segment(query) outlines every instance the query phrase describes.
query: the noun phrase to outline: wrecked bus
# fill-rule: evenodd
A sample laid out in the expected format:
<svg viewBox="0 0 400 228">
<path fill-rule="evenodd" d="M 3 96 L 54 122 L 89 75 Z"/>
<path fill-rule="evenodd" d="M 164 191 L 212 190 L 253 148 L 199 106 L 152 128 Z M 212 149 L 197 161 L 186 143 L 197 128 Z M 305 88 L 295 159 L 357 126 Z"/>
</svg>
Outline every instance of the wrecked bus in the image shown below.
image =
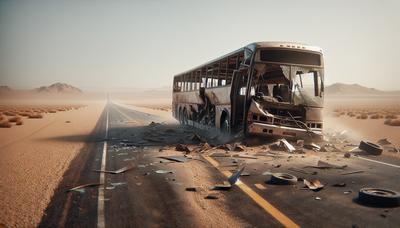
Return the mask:
<svg viewBox="0 0 400 228">
<path fill-rule="evenodd" d="M 317 47 L 298 43 L 276 42 L 257 42 L 246 46 L 221 57 L 175 76 L 173 80 L 173 95 L 172 106 L 173 116 L 183 124 L 196 124 L 219 128 L 223 132 L 230 133 L 242 131 L 246 134 L 250 134 L 301 138 L 309 136 L 321 136 L 323 125 L 322 113 L 324 90 L 324 67 L 322 50 Z"/>
</svg>

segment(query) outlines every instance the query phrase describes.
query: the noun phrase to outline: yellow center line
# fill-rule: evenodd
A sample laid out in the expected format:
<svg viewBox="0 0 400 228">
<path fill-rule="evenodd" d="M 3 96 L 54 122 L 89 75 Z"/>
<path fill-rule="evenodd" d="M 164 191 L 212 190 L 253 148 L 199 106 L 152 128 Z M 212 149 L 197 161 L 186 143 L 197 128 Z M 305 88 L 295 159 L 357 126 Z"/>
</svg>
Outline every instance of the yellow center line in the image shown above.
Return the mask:
<svg viewBox="0 0 400 228">
<path fill-rule="evenodd" d="M 261 207 L 268 213 L 281 223 L 283 226 L 292 228 L 296 228 L 301 227 L 276 208 L 273 205 L 263 198 L 248 186 L 242 182 L 239 181 L 237 185 L 240 189 L 244 192 L 255 202 Z M 204 159 L 205 159 L 212 165 L 220 171 L 221 173 L 227 177 L 231 177 L 232 173 L 228 171 L 221 170 L 218 168 L 219 164 L 217 161 L 210 157 L 205 155 L 202 155 Z"/>
</svg>

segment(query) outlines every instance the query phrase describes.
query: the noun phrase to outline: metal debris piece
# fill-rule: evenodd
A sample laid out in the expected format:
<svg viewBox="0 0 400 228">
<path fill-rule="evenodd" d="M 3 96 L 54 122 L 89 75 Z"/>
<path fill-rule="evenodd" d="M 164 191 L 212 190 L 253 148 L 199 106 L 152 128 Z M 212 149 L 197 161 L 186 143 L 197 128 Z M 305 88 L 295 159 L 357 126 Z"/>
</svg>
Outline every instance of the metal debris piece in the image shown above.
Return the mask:
<svg viewBox="0 0 400 228">
<path fill-rule="evenodd" d="M 186 191 L 197 192 L 197 187 L 186 187 L 185 189 Z"/>
<path fill-rule="evenodd" d="M 218 199 L 219 197 L 215 194 L 210 194 L 206 196 L 205 199 Z"/>
<path fill-rule="evenodd" d="M 309 181 L 305 179 L 304 178 L 303 182 L 309 189 L 314 191 L 318 191 L 324 187 L 324 185 L 317 179 L 311 180 Z"/>
<path fill-rule="evenodd" d="M 344 155 L 345 158 L 350 158 L 351 156 L 352 155 L 348 152 L 347 151 Z"/>
<path fill-rule="evenodd" d="M 319 151 L 321 148 L 321 147 L 314 143 L 308 143 L 310 144 L 305 144 L 303 147 L 307 149 L 314 150 L 315 150 Z"/>
<path fill-rule="evenodd" d="M 270 171 L 266 171 L 261 174 L 263 175 L 270 175 L 274 174 Z"/>
<path fill-rule="evenodd" d="M 232 187 L 232 186 L 229 182 L 225 182 L 222 184 L 221 184 L 213 185 L 215 186 L 211 189 L 214 190 L 222 190 L 226 191 L 231 189 Z"/>
<path fill-rule="evenodd" d="M 289 143 L 286 139 L 281 139 L 280 141 L 281 145 L 283 145 L 288 152 L 293 153 L 291 152 L 295 151 L 295 147 Z"/>
<path fill-rule="evenodd" d="M 185 145 L 179 144 L 177 144 L 175 148 L 176 151 L 186 152 L 189 153 L 191 152 L 189 148 Z"/>
<path fill-rule="evenodd" d="M 114 174 L 118 174 L 123 173 L 127 171 L 131 170 L 135 167 L 132 165 L 128 165 L 130 166 L 126 166 L 114 171 L 108 170 L 93 170 L 96 172 L 100 172 Z"/>
<path fill-rule="evenodd" d="M 346 183 L 342 182 L 334 184 L 331 186 L 336 187 L 345 187 L 346 185 Z"/>
<path fill-rule="evenodd" d="M 174 172 L 175 171 L 167 170 L 157 170 L 154 172 L 160 174 L 164 174 L 168 173 L 173 174 Z"/>
<path fill-rule="evenodd" d="M 377 141 L 378 144 L 383 146 L 384 145 L 388 145 L 392 144 L 390 141 L 389 142 L 387 138 L 384 138 Z"/>
<path fill-rule="evenodd" d="M 172 161 L 179 162 L 186 162 L 190 159 L 188 157 L 182 156 L 162 156 L 158 158 L 161 158 Z"/>
<path fill-rule="evenodd" d="M 83 193 L 84 191 L 83 192 L 79 190 L 87 187 L 94 187 L 99 186 L 104 184 L 98 183 L 87 183 L 89 184 L 85 184 L 77 186 L 67 190 L 67 192 L 73 191 L 77 191 Z"/>
<path fill-rule="evenodd" d="M 265 190 L 267 188 L 265 186 L 259 183 L 253 184 L 256 185 L 254 186 L 261 190 Z"/>
<path fill-rule="evenodd" d="M 359 171 L 354 171 L 343 173 L 340 174 L 342 175 L 348 175 L 353 174 L 362 173 L 365 171 L 361 170 L 357 170 Z"/>
<path fill-rule="evenodd" d="M 350 194 L 354 191 L 351 190 L 348 190 L 343 192 L 345 195 Z"/>
<path fill-rule="evenodd" d="M 297 146 L 303 147 L 304 145 L 304 140 L 297 140 L 296 143 Z"/>
<path fill-rule="evenodd" d="M 246 168 L 244 167 L 243 167 L 235 173 L 231 175 L 228 179 L 228 182 L 232 185 L 233 185 L 238 181 L 240 176 L 244 170 Z"/>
<path fill-rule="evenodd" d="M 315 197 L 315 200 L 322 200 L 322 198 L 320 197 Z"/>
<path fill-rule="evenodd" d="M 245 150 L 244 146 L 236 143 L 233 148 L 233 151 L 237 151 L 240 152 Z"/>
</svg>

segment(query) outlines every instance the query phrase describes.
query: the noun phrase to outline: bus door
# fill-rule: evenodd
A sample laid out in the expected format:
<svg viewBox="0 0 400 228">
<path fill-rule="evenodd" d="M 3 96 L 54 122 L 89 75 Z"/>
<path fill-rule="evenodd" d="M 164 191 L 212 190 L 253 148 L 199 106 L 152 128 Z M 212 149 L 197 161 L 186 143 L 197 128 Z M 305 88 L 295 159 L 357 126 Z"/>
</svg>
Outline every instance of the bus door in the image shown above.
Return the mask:
<svg viewBox="0 0 400 228">
<path fill-rule="evenodd" d="M 231 128 L 234 130 L 239 130 L 238 128 L 242 126 L 243 117 L 244 113 L 244 103 L 246 94 L 247 78 L 247 70 L 236 70 L 238 71 L 234 71 L 232 81 L 231 91 L 230 95 L 231 109 Z"/>
</svg>

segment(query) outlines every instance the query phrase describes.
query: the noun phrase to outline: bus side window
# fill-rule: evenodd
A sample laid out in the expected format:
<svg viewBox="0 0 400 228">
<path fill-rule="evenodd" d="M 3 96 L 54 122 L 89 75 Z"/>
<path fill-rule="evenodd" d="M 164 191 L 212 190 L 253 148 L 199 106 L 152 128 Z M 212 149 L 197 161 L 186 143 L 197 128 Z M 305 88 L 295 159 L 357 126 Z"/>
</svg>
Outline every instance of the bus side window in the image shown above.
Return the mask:
<svg viewBox="0 0 400 228">
<path fill-rule="evenodd" d="M 224 86 L 226 85 L 226 80 L 224 79 L 221 80 L 221 85 Z"/>
</svg>

